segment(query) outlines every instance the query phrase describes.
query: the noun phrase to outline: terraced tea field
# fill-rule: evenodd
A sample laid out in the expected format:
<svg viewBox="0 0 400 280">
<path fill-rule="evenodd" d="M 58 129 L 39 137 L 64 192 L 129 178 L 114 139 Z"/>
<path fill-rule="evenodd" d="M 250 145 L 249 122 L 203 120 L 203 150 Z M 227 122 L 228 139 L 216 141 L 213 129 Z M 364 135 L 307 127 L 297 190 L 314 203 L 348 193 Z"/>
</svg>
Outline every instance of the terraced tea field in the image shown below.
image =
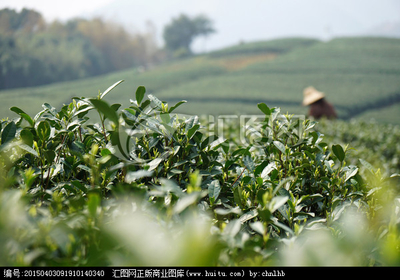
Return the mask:
<svg viewBox="0 0 400 280">
<path fill-rule="evenodd" d="M 99 91 L 103 91 L 111 84 L 121 79 L 125 80 L 109 97 L 112 101 L 124 104 L 131 98 L 137 86 L 144 85 L 149 93 L 155 94 L 164 100 L 170 102 L 184 99 L 189 102 L 180 113 L 199 114 L 241 114 L 258 113 L 255 104 L 263 101 L 271 107 L 277 106 L 292 114 L 305 114 L 308 110 L 301 105 L 303 88 L 310 85 L 326 93 L 327 97 L 336 107 L 340 118 L 373 118 L 379 121 L 389 123 L 400 123 L 398 102 L 400 102 L 400 40 L 383 38 L 340 38 L 327 42 L 311 39 L 293 38 L 243 44 L 187 59 L 173 61 L 148 68 L 145 72 L 139 72 L 136 68 L 93 78 L 54 84 L 40 87 L 0 91 L 1 102 L 0 107 L 0 117 L 15 116 L 7 109 L 17 103 L 28 113 L 35 113 L 41 108 L 41 104 L 50 100 L 53 106 L 59 107 L 75 96 L 96 96 Z"/>
</svg>

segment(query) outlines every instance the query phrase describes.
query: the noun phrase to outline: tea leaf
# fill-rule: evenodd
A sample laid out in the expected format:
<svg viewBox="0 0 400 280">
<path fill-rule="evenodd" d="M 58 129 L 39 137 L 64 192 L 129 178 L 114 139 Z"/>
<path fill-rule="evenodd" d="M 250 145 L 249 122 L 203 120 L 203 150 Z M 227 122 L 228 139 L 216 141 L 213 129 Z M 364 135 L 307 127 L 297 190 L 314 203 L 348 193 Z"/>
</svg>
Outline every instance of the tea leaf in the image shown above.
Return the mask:
<svg viewBox="0 0 400 280">
<path fill-rule="evenodd" d="M 229 221 L 229 222 L 224 229 L 223 234 L 227 235 L 231 237 L 232 237 L 236 236 L 239 232 L 241 227 L 241 223 L 240 220 L 236 219 Z"/>
<path fill-rule="evenodd" d="M 253 223 L 250 223 L 250 227 L 255 231 L 261 235 L 264 235 L 266 232 L 266 230 L 264 226 L 260 221 L 257 221 Z"/>
<path fill-rule="evenodd" d="M 198 202 L 198 200 L 202 198 L 202 197 L 207 194 L 200 192 L 193 192 L 185 196 L 178 200 L 173 209 L 173 213 L 176 214 L 178 214 L 182 212 L 187 208 L 192 205 Z"/>
<path fill-rule="evenodd" d="M 357 174 L 358 170 L 359 169 L 355 166 L 348 166 L 350 167 L 346 167 L 345 172 L 345 182 L 349 180 L 349 179 Z"/>
<path fill-rule="evenodd" d="M 156 97 L 155 96 L 150 94 L 151 95 L 148 95 L 149 100 L 154 103 L 157 109 L 162 109 L 163 105 L 162 107 L 162 102 Z"/>
<path fill-rule="evenodd" d="M 140 106 L 141 103 L 144 97 L 146 90 L 144 86 L 139 86 L 136 91 L 136 100 L 138 105 Z"/>
<path fill-rule="evenodd" d="M 286 151 L 285 146 L 284 144 L 278 141 L 273 141 L 273 143 L 284 155 Z"/>
<path fill-rule="evenodd" d="M 32 127 L 34 126 L 34 122 L 31 117 L 27 114 L 21 109 L 17 107 L 11 107 L 10 110 L 18 114 L 27 121 L 28 121 L 28 122 Z"/>
<path fill-rule="evenodd" d="M 276 165 L 275 162 L 272 162 L 270 163 L 265 167 L 261 173 L 261 178 L 265 179 L 269 175 L 272 170 L 276 169 Z"/>
<path fill-rule="evenodd" d="M 335 155 L 339 160 L 340 162 L 344 162 L 343 161 L 345 157 L 345 153 L 341 145 L 337 144 L 336 145 L 332 145 L 332 150 Z"/>
<path fill-rule="evenodd" d="M 170 122 L 171 118 L 169 114 L 170 113 L 161 113 L 160 115 L 161 119 L 164 124 L 168 124 Z"/>
<path fill-rule="evenodd" d="M 16 125 L 13 121 L 9 123 L 4 127 L 4 128 L 1 135 L 1 143 L 2 145 L 14 139 L 15 138 L 16 130 L 17 129 Z"/>
<path fill-rule="evenodd" d="M 104 115 L 108 119 L 116 124 L 118 124 L 118 117 L 115 110 L 112 109 L 108 104 L 108 103 L 102 100 L 98 99 L 90 99 L 90 101 L 97 110 Z"/>
<path fill-rule="evenodd" d="M 187 137 L 189 139 L 191 139 L 197 130 L 199 129 L 200 125 L 197 124 L 195 125 L 188 130 Z"/>
<path fill-rule="evenodd" d="M 160 163 L 161 163 L 163 159 L 161 158 L 157 158 L 148 163 L 149 168 L 148 171 L 151 171 L 157 168 Z"/>
<path fill-rule="evenodd" d="M 42 107 L 46 110 L 45 111 L 50 113 L 52 116 L 56 117 L 57 115 L 57 109 L 49 104 L 48 103 L 44 103 L 43 105 L 42 103 Z"/>
<path fill-rule="evenodd" d="M 185 100 L 183 100 L 179 102 L 173 106 L 169 109 L 169 113 L 170 113 L 176 109 L 181 105 L 185 103 L 187 103 L 187 101 Z"/>
<path fill-rule="evenodd" d="M 153 172 L 146 170 L 139 170 L 137 171 L 132 171 L 127 173 L 125 177 L 125 182 L 130 183 L 131 183 L 139 179 L 146 177 L 151 177 L 153 173 Z"/>
<path fill-rule="evenodd" d="M 289 227 L 282 223 L 276 220 L 274 220 L 273 224 L 281 228 L 287 232 L 291 235 L 293 236 L 294 234 L 293 230 Z"/>
<path fill-rule="evenodd" d="M 186 124 L 185 129 L 188 133 L 189 129 L 190 129 L 195 125 L 198 123 L 198 116 L 192 116 L 185 122 Z"/>
<path fill-rule="evenodd" d="M 242 224 L 256 217 L 257 217 L 258 213 L 259 212 L 255 209 L 253 209 L 240 216 L 240 218 L 239 219 Z"/>
<path fill-rule="evenodd" d="M 50 124 L 46 121 L 40 121 L 37 127 L 37 133 L 39 137 L 42 141 L 47 141 L 50 136 L 51 131 L 50 126 Z"/>
<path fill-rule="evenodd" d="M 251 157 L 249 156 L 244 156 L 243 161 L 244 164 L 249 172 L 253 172 L 255 168 L 255 165 Z"/>
<path fill-rule="evenodd" d="M 39 157 L 38 153 L 32 148 L 29 146 L 25 144 L 21 143 L 17 145 L 19 146 L 19 147 L 27 152 L 28 152 L 37 157 Z"/>
<path fill-rule="evenodd" d="M 231 214 L 235 214 L 240 215 L 242 212 L 240 208 L 238 207 L 233 207 L 235 208 L 230 208 L 226 209 L 222 208 L 216 208 L 215 211 L 216 214 L 223 216 Z"/>
<path fill-rule="evenodd" d="M 34 144 L 33 143 L 34 137 L 32 133 L 29 129 L 25 128 L 26 129 L 21 130 L 20 135 L 21 138 L 24 143 L 30 147 Z"/>
<path fill-rule="evenodd" d="M 359 159 L 360 163 L 366 168 L 373 174 L 374 174 L 374 169 L 372 165 L 368 162 L 363 159 Z"/>
<path fill-rule="evenodd" d="M 260 110 L 266 115 L 270 115 L 271 114 L 271 110 L 270 109 L 265 103 L 258 103 L 258 105 L 257 105 Z"/>
<path fill-rule="evenodd" d="M 106 95 L 117 86 L 125 80 L 121 80 L 117 82 L 112 85 L 108 88 L 100 95 L 100 99 L 104 98 L 105 94 Z"/>
<path fill-rule="evenodd" d="M 270 209 L 271 213 L 275 212 L 275 211 L 286 203 L 289 198 L 290 197 L 284 196 L 277 196 L 273 198 L 270 203 Z"/>
<path fill-rule="evenodd" d="M 220 193 L 221 189 L 220 184 L 218 180 L 213 180 L 208 186 L 208 191 L 209 197 L 214 199 L 214 201 L 216 201 Z"/>
</svg>

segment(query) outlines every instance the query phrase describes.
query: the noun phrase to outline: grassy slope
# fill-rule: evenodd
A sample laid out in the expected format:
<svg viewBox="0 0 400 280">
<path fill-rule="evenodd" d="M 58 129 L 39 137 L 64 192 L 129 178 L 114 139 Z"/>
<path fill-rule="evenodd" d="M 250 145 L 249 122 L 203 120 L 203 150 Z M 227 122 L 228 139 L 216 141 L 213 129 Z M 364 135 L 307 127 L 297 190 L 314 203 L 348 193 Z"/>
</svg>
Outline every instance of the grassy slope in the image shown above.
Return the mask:
<svg viewBox="0 0 400 280">
<path fill-rule="evenodd" d="M 294 51 L 268 64 L 256 64 L 242 71 L 258 75 L 276 75 L 276 73 L 285 73 L 271 88 L 278 88 L 278 83 L 290 79 L 290 86 L 295 89 L 286 91 L 285 98 L 291 98 L 301 99 L 297 92 L 297 88 L 310 84 L 327 93 L 328 97 L 335 105 L 347 107 L 352 106 L 358 106 L 362 104 L 370 104 L 372 108 L 379 100 L 394 94 L 400 94 L 400 40 L 396 39 L 370 38 L 340 38 L 327 43 L 318 44 L 301 51 Z"/>
<path fill-rule="evenodd" d="M 209 88 L 200 95 L 205 99 L 210 99 L 214 96 L 220 96 L 238 98 L 245 96 L 249 99 L 260 100 L 264 99 L 269 105 L 292 109 L 291 113 L 301 113 L 306 110 L 300 106 L 302 98 L 302 89 L 309 85 L 313 85 L 318 89 L 326 93 L 328 99 L 336 105 L 341 116 L 347 116 L 348 110 L 354 107 L 374 107 L 381 100 L 395 94 L 400 95 L 400 40 L 382 39 L 347 38 L 334 40 L 328 43 L 320 43 L 312 45 L 308 48 L 296 49 L 271 61 L 256 63 L 227 75 L 216 77 L 210 77 L 184 84 L 173 89 L 165 90 L 161 92 L 164 96 L 178 95 L 183 98 L 191 93 L 197 94 L 197 89 Z"/>
<path fill-rule="evenodd" d="M 175 102 L 181 99 L 188 99 L 188 104 L 182 107 L 182 113 L 201 114 L 217 114 L 258 113 L 257 102 L 264 102 L 271 106 L 280 106 L 284 112 L 288 111 L 294 114 L 304 114 L 307 110 L 301 104 L 303 88 L 311 84 L 327 94 L 329 100 L 335 104 L 340 115 L 344 117 L 349 114 L 348 109 L 357 106 L 366 109 L 374 107 L 381 101 L 395 94 L 400 95 L 400 40 L 379 38 L 339 38 L 326 43 L 311 39 L 285 39 L 244 44 L 189 59 L 166 63 L 142 73 L 133 69 L 93 78 L 32 88 L 1 91 L 0 117 L 13 116 L 7 108 L 17 105 L 31 114 L 39 112 L 42 103 L 47 102 L 55 106 L 60 106 L 74 96 L 96 96 L 99 90 L 104 91 L 108 86 L 121 79 L 126 80 L 107 96 L 111 102 L 128 105 L 129 98 L 133 98 L 137 86 L 142 85 L 146 86 L 147 91 L 166 101 Z M 400 118 L 393 118 L 393 112 L 399 112 L 398 107 L 387 111 L 382 109 L 363 113 L 360 117 L 373 117 L 379 120 L 398 123 Z"/>
</svg>

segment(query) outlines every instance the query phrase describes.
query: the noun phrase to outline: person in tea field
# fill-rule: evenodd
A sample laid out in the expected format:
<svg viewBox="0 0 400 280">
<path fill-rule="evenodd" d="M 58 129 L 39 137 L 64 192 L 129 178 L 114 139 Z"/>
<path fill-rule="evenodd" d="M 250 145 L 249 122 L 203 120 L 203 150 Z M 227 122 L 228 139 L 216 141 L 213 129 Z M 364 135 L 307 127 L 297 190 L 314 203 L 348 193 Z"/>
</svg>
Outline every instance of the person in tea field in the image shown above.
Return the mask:
<svg viewBox="0 0 400 280">
<path fill-rule="evenodd" d="M 304 89 L 303 94 L 304 95 L 303 104 L 305 106 L 309 106 L 309 111 L 308 116 L 317 119 L 324 117 L 329 119 L 333 119 L 337 118 L 337 115 L 333 105 L 326 101 L 324 93 L 317 90 L 311 86 Z"/>
</svg>

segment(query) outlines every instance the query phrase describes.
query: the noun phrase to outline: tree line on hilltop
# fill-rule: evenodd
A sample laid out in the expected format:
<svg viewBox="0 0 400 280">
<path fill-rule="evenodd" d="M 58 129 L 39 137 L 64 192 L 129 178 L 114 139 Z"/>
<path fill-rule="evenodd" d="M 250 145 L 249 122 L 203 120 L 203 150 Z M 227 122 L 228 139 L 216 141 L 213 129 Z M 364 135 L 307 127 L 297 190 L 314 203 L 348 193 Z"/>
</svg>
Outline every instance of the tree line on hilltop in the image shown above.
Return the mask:
<svg viewBox="0 0 400 280">
<path fill-rule="evenodd" d="M 20 12 L 10 9 L 2 9 L 0 13 L 0 89 L 35 86 L 54 82 L 65 81 L 93 76 L 134 67 L 142 67 L 159 62 L 169 57 L 191 54 L 190 45 L 193 38 L 212 31 L 211 22 L 205 17 L 198 17 L 191 19 L 183 15 L 176 19 L 164 29 L 165 49 L 157 46 L 154 26 L 150 22 L 144 32 L 131 33 L 118 24 L 98 18 L 88 19 L 76 18 L 63 23 L 58 21 L 46 22 L 41 14 L 33 10 L 23 8 Z M 187 30 L 189 22 L 193 22 L 192 28 Z M 186 25 L 181 25 L 184 20 Z"/>
</svg>

